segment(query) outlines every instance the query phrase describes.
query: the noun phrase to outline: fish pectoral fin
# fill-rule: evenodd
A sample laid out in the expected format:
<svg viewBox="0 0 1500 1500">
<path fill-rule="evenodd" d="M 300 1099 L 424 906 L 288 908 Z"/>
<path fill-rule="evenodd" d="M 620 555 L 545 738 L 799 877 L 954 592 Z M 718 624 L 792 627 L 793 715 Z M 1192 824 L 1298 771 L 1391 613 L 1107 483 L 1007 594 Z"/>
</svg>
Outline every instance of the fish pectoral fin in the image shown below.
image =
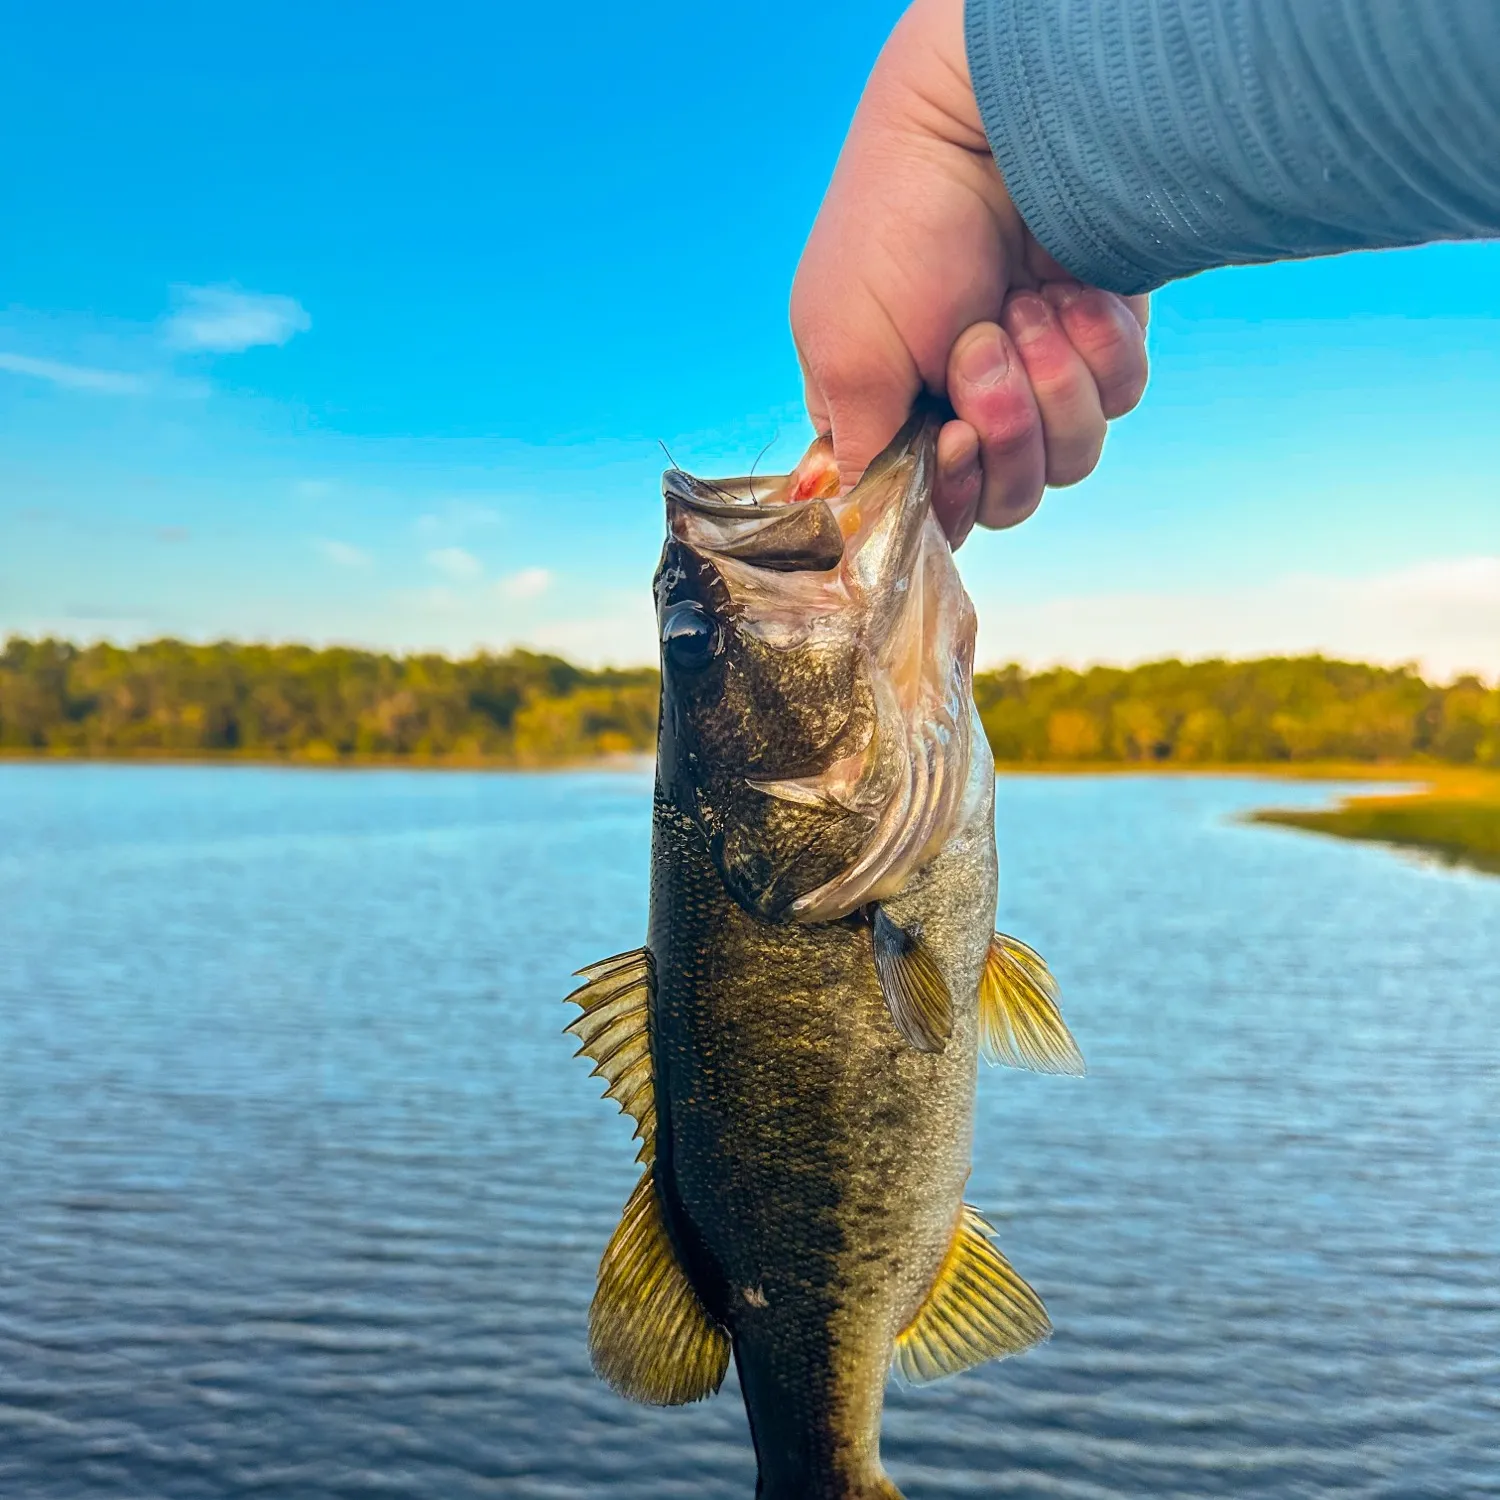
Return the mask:
<svg viewBox="0 0 1500 1500">
<path fill-rule="evenodd" d="M 931 952 L 922 941 L 920 930 L 910 930 L 897 925 L 878 904 L 872 912 L 871 929 L 874 960 L 883 996 L 896 1028 L 913 1048 L 924 1053 L 942 1053 L 953 1031 L 953 1008 L 948 985 Z"/>
<path fill-rule="evenodd" d="M 1041 1300 L 992 1243 L 992 1228 L 972 1205 L 965 1204 L 950 1248 L 934 1284 L 914 1319 L 897 1339 L 895 1362 L 898 1373 L 909 1383 L 926 1383 L 957 1373 L 992 1359 L 1025 1351 L 1050 1336 L 1051 1324 Z"/>
<path fill-rule="evenodd" d="M 718 1391 L 727 1370 L 731 1348 L 728 1334 L 711 1319 L 683 1270 L 667 1236 L 652 1170 L 648 1168 L 630 1198 L 602 1259 L 589 1316 L 589 1347 L 594 1370 L 619 1394 L 649 1405 L 680 1405 L 704 1399 Z"/>
<path fill-rule="evenodd" d="M 648 1163 L 655 1157 L 656 1113 L 649 1047 L 648 1016 L 654 973 L 649 949 L 642 948 L 610 957 L 577 972 L 584 982 L 566 998 L 584 1012 L 564 1030 L 581 1041 L 577 1055 L 589 1056 L 596 1064 L 592 1076 L 604 1077 L 608 1086 L 605 1093 L 636 1121 L 635 1137 L 642 1141 L 637 1160 Z"/>
<path fill-rule="evenodd" d="M 1057 984 L 1040 955 L 1017 939 L 998 933 L 992 938 L 979 989 L 979 1029 L 981 1050 L 988 1061 L 1045 1073 L 1081 1076 L 1086 1072 L 1083 1058 L 1059 1011 Z"/>
</svg>

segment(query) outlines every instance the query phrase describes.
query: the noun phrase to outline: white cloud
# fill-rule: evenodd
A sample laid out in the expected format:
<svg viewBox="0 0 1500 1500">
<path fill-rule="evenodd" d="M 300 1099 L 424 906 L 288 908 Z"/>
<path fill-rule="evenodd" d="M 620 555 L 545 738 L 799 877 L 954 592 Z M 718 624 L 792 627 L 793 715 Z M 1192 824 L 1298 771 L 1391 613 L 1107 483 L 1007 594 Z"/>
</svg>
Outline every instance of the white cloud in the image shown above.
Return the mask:
<svg viewBox="0 0 1500 1500">
<path fill-rule="evenodd" d="M 150 387 L 145 378 L 137 374 L 76 365 L 58 361 L 0 351 L 0 370 L 47 381 L 66 388 L 112 394 L 134 395 L 143 393 Z"/>
<path fill-rule="evenodd" d="M 1264 584 L 1207 592 L 1104 594 L 1032 601 L 976 596 L 981 626 L 979 660 L 987 664 L 1016 659 L 1030 665 L 1095 662 L 1127 663 L 1169 656 L 1193 658 L 1321 652 L 1339 657 L 1395 663 L 1413 661 L 1439 680 L 1464 672 L 1500 677 L 1500 557 L 1476 556 L 1425 562 L 1363 579 L 1291 574 Z"/>
<path fill-rule="evenodd" d="M 479 577 L 483 571 L 482 563 L 474 555 L 459 547 L 445 547 L 428 552 L 425 561 L 454 580 L 469 580 Z"/>
<path fill-rule="evenodd" d="M 1371 603 L 1439 613 L 1450 620 L 1459 619 L 1476 626 L 1482 622 L 1494 628 L 1500 621 L 1500 557 L 1475 556 L 1421 563 L 1400 571 L 1344 585 L 1351 596 Z"/>
<path fill-rule="evenodd" d="M 372 561 L 370 554 L 354 545 L 332 539 L 319 539 L 317 546 L 326 558 L 338 566 L 348 568 L 361 568 L 369 566 Z"/>
<path fill-rule="evenodd" d="M 473 529 L 490 526 L 499 522 L 501 515 L 492 507 L 470 500 L 455 500 L 443 505 L 440 510 L 420 515 L 414 523 L 417 533 L 424 538 L 433 539 L 456 536 Z"/>
<path fill-rule="evenodd" d="M 528 567 L 506 577 L 499 581 L 498 588 L 504 597 L 514 600 L 526 600 L 538 598 L 547 591 L 553 580 L 553 575 L 548 569 L 540 567 Z"/>
<path fill-rule="evenodd" d="M 259 345 L 283 346 L 297 333 L 311 328 L 310 316 L 295 299 L 287 296 L 247 292 L 224 286 L 183 286 L 174 289 L 181 306 L 167 321 L 165 331 L 168 342 L 175 347 L 191 351 L 240 352 Z"/>
</svg>

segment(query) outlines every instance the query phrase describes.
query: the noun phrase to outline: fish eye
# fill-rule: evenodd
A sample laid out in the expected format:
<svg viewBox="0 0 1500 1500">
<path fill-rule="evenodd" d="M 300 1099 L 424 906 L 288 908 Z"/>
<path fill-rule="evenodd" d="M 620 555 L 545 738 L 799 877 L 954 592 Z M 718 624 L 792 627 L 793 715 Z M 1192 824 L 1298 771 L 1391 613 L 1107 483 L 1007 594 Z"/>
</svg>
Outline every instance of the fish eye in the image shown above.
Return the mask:
<svg viewBox="0 0 1500 1500">
<path fill-rule="evenodd" d="M 722 646 L 722 633 L 716 620 L 699 604 L 693 601 L 684 601 L 670 607 L 664 614 L 661 627 L 661 640 L 665 657 L 673 668 L 686 671 L 702 670 L 718 654 Z"/>
</svg>

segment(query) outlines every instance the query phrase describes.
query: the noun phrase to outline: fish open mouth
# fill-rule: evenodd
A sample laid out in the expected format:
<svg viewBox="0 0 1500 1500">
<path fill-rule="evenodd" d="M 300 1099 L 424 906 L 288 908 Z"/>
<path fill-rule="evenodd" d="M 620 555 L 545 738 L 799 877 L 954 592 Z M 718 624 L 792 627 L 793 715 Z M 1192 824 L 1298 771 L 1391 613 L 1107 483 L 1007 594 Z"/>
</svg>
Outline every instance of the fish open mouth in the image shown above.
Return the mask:
<svg viewBox="0 0 1500 1500">
<path fill-rule="evenodd" d="M 765 796 L 856 815 L 870 826 L 857 855 L 846 868 L 790 901 L 789 916 L 800 922 L 828 922 L 895 893 L 950 834 L 967 784 L 973 737 L 972 684 L 975 614 L 931 505 L 940 417 L 931 411 L 916 414 L 852 489 L 840 496 L 830 444 L 821 438 L 789 475 L 708 481 L 671 469 L 663 481 L 672 536 L 712 564 L 726 586 L 734 611 L 733 627 L 787 652 L 822 634 L 846 637 L 859 656 L 875 708 L 875 725 L 866 742 L 810 775 L 749 780 Z"/>
<path fill-rule="evenodd" d="M 828 440 L 817 440 L 794 471 L 786 475 L 705 480 L 673 468 L 662 479 L 670 529 L 678 540 L 716 559 L 737 559 L 766 571 L 824 573 L 840 565 L 846 543 L 838 519 L 826 501 L 837 495 L 838 475 Z"/>
</svg>

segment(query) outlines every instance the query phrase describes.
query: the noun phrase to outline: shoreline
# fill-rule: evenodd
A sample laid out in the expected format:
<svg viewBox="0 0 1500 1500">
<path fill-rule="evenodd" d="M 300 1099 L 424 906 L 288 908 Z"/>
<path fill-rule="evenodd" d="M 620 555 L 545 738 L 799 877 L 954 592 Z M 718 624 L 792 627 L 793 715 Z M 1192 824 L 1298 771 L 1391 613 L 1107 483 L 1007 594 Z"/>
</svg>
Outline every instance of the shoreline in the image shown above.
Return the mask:
<svg viewBox="0 0 1500 1500">
<path fill-rule="evenodd" d="M 1324 809 L 1260 807 L 1243 815 L 1244 822 L 1363 842 L 1373 842 L 1500 877 L 1500 772 L 1428 762 L 1265 762 L 1173 764 L 1169 763 L 1075 762 L 996 762 L 996 778 L 1105 776 L 1216 777 L 1236 776 L 1274 782 L 1383 783 L 1387 789 L 1371 793 L 1347 793 Z M 654 759 L 644 751 L 565 761 L 531 762 L 470 757 L 385 757 L 271 756 L 225 752 L 190 754 L 151 751 L 132 754 L 31 753 L 0 749 L 0 765 L 63 766 L 111 765 L 242 768 L 350 772 L 395 770 L 526 775 L 568 774 L 577 772 L 646 774 Z"/>
<path fill-rule="evenodd" d="M 654 763 L 653 751 L 623 752 L 574 759 L 534 760 L 476 756 L 373 756 L 281 755 L 227 751 L 193 751 L 146 750 L 97 754 L 67 750 L 31 751 L 0 747 L 0 764 L 62 765 L 263 766 L 339 771 L 393 769 L 515 772 L 649 769 Z M 1486 776 L 1485 772 L 1438 762 L 1353 762 L 1331 761 L 1211 762 L 995 761 L 996 776 L 1248 776 L 1274 780 L 1432 782 L 1453 775 Z"/>
<path fill-rule="evenodd" d="M 1301 762 L 1178 762 L 996 761 L 996 776 L 1040 775 L 1065 777 L 1086 775 L 1200 777 L 1244 776 L 1269 780 L 1407 782 L 1432 781 L 1452 768 L 1439 763 L 1311 761 Z"/>
<path fill-rule="evenodd" d="M 1400 792 L 1344 795 L 1332 807 L 1320 809 L 1258 809 L 1246 815 L 1245 821 L 1362 842 L 1373 842 L 1493 876 L 1500 876 L 1500 772 L 1451 767 L 1423 769 L 1418 786 Z"/>
<path fill-rule="evenodd" d="M 11 765 L 79 766 L 90 765 L 183 767 L 260 768 L 341 772 L 392 770 L 474 772 L 526 774 L 602 771 L 638 772 L 651 769 L 655 758 L 647 752 L 614 754 L 570 760 L 542 761 L 456 756 L 429 757 L 413 756 L 325 756 L 271 755 L 225 751 L 202 752 L 158 751 L 98 754 L 49 751 L 39 753 L 0 749 L 0 767 Z"/>
</svg>

